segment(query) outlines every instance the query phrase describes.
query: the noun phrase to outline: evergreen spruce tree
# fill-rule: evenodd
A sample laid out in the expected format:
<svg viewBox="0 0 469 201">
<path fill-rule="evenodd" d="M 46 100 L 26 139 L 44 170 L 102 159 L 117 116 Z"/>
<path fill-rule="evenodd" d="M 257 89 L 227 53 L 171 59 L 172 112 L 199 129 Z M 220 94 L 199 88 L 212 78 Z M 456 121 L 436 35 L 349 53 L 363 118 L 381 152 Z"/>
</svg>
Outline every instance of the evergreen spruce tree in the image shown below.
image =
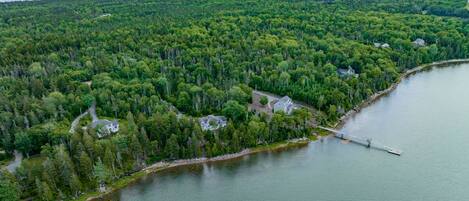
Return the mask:
<svg viewBox="0 0 469 201">
<path fill-rule="evenodd" d="M 177 136 L 173 134 L 168 140 L 165 147 L 165 152 L 167 157 L 171 159 L 177 159 L 179 156 L 179 150 L 180 148 L 177 140 Z"/>
<path fill-rule="evenodd" d="M 86 152 L 82 151 L 79 158 L 79 172 L 82 177 L 88 179 L 86 180 L 91 181 L 92 177 L 92 175 L 93 165 L 91 160 Z"/>
</svg>

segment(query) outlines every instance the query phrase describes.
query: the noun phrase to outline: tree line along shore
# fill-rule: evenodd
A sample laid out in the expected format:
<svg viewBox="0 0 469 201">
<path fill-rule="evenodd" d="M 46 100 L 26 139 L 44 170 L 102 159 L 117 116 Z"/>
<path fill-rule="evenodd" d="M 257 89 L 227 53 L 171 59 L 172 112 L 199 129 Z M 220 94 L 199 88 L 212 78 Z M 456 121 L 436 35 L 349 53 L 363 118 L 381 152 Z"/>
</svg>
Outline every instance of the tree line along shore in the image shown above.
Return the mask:
<svg viewBox="0 0 469 201">
<path fill-rule="evenodd" d="M 140 172 L 124 182 L 106 192 L 96 195 L 81 196 L 87 200 L 87 201 L 100 200 L 104 199 L 111 194 L 132 183 L 142 177 L 149 174 L 153 174 L 157 172 L 181 166 L 192 165 L 202 163 L 221 161 L 234 159 L 248 155 L 266 151 L 270 151 L 303 145 L 307 144 L 311 141 L 315 141 L 320 138 L 333 134 L 319 129 L 314 129 L 313 133 L 308 137 L 298 138 L 265 146 L 261 146 L 251 149 L 245 149 L 240 152 L 229 154 L 227 154 L 211 158 L 202 158 L 186 159 L 167 162 L 161 162 L 155 163 L 145 168 Z M 398 82 L 397 82 L 387 89 L 381 91 L 374 94 L 371 97 L 342 116 L 338 122 L 332 127 L 341 128 L 346 122 L 346 121 L 358 113 L 364 108 L 366 107 L 395 90 L 400 81 L 416 73 L 436 67 L 445 67 L 449 66 L 469 63 L 469 59 L 453 59 L 455 60 L 440 61 L 422 65 L 409 70 L 402 74 Z"/>
</svg>

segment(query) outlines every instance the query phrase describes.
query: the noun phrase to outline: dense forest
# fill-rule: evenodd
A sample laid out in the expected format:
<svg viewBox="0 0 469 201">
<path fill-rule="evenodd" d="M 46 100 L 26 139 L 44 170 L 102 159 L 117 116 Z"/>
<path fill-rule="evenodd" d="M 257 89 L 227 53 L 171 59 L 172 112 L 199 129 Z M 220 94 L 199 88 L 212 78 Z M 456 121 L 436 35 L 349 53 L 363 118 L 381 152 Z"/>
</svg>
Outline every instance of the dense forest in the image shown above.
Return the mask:
<svg viewBox="0 0 469 201">
<path fill-rule="evenodd" d="M 379 11 L 383 11 L 397 13 L 406 13 L 427 14 L 443 16 L 452 16 L 457 17 L 468 18 L 469 16 L 468 8 L 469 2 L 466 0 L 415 0 L 411 1 L 407 0 L 332 0 L 328 1 L 324 1 L 332 4 L 336 4 L 338 6 L 344 6 L 348 8 L 358 9 L 372 11 L 370 10 Z"/>
<path fill-rule="evenodd" d="M 23 198 L 38 200 L 74 199 L 86 192 L 95 191 L 100 184 L 109 184 L 152 163 L 159 161 L 214 156 L 238 152 L 243 149 L 311 135 L 311 130 L 306 123 L 313 116 L 308 110 L 295 110 L 292 115 L 277 113 L 270 117 L 247 110 L 253 90 L 260 90 L 288 96 L 308 104 L 320 111 L 315 118 L 322 124 L 335 123 L 340 116 L 378 91 L 388 88 L 404 71 L 424 63 L 457 58 L 467 58 L 469 54 L 469 26 L 465 0 L 379 1 L 375 0 L 295 1 L 175 0 L 143 0 L 135 1 L 113 0 L 45 0 L 0 4 L 0 147 L 8 158 L 18 149 L 26 158 L 14 174 L 4 171 L 0 172 L 0 200 L 17 200 Z M 72 135 L 69 131 L 72 120 L 90 107 L 96 102 L 98 116 L 118 119 L 121 127 L 117 134 L 104 138 L 98 138 L 95 129 L 80 129 Z M 228 116 L 228 126 L 216 131 L 203 131 L 196 118 L 210 114 Z M 340 76 L 338 69 L 353 69 L 357 76 Z M 415 39 L 423 39 L 426 45 L 415 45 Z M 389 44 L 385 48 L 374 43 Z"/>
</svg>

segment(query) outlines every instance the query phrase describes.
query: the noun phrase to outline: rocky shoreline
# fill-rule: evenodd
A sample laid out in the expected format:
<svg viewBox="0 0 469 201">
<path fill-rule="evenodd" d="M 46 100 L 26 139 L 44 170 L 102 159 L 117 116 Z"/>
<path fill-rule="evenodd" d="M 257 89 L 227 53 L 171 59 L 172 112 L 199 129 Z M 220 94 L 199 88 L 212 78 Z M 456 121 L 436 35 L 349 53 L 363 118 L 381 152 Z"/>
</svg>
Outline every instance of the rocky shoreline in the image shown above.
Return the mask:
<svg viewBox="0 0 469 201">
<path fill-rule="evenodd" d="M 202 163 L 210 162 L 227 160 L 236 158 L 244 156 L 252 153 L 254 152 L 250 149 L 246 149 L 242 151 L 237 153 L 223 155 L 211 158 L 201 157 L 203 158 L 187 159 L 177 160 L 170 162 L 159 162 L 147 167 L 142 170 L 146 172 L 146 173 L 150 173 L 163 170 L 164 169 L 180 166 L 197 164 Z"/>
<path fill-rule="evenodd" d="M 304 137 L 302 138 L 292 139 L 282 143 L 277 144 L 273 147 L 262 147 L 250 149 L 245 149 L 240 152 L 229 154 L 227 154 L 211 158 L 201 157 L 203 158 L 185 159 L 177 160 L 169 162 L 158 162 L 140 170 L 139 172 L 142 172 L 146 175 L 154 173 L 172 168 L 189 165 L 193 165 L 198 164 L 210 162 L 224 161 L 234 159 L 248 155 L 271 150 L 275 150 L 283 148 L 291 147 L 297 145 L 306 144 L 312 141 L 308 138 Z M 96 196 L 88 197 L 85 201 L 90 201 L 107 200 L 106 197 L 115 192 L 121 189 L 119 188 L 110 188 L 110 189 Z M 138 176 L 135 180 L 139 178 Z"/>
<path fill-rule="evenodd" d="M 303 136 L 303 138 L 298 138 L 289 140 L 276 146 L 272 148 L 264 148 L 244 149 L 243 151 L 235 153 L 223 155 L 211 158 L 201 157 L 203 158 L 187 159 L 177 160 L 169 162 L 159 162 L 147 167 L 143 169 L 141 169 L 147 173 L 155 172 L 174 167 L 189 165 L 211 162 L 221 161 L 239 158 L 240 157 L 256 153 L 269 150 L 273 150 L 304 143 L 307 143 L 311 140 Z"/>
</svg>

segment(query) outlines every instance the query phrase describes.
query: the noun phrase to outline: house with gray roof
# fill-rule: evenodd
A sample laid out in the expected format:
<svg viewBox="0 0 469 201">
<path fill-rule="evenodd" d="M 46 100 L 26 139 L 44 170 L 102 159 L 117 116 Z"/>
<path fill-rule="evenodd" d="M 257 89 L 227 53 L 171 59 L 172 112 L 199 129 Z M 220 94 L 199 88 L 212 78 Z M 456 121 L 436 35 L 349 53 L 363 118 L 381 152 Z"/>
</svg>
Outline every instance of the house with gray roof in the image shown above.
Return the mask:
<svg viewBox="0 0 469 201">
<path fill-rule="evenodd" d="M 348 77 L 352 77 L 350 76 L 356 77 L 358 76 L 355 71 L 354 69 L 349 66 L 347 69 L 341 68 L 338 69 L 337 72 L 339 75 L 339 77 L 343 77 L 341 78 Z"/>
<path fill-rule="evenodd" d="M 382 45 L 381 43 L 381 48 L 390 48 L 390 45 L 387 43 L 383 43 Z"/>
<path fill-rule="evenodd" d="M 381 48 L 386 49 L 384 48 L 388 48 L 391 46 L 387 43 L 374 43 L 374 46 L 377 48 Z"/>
<path fill-rule="evenodd" d="M 91 126 L 93 129 L 97 129 L 97 134 L 99 138 L 101 138 L 113 133 L 115 133 L 119 131 L 119 124 L 117 120 L 109 121 L 111 120 L 103 119 L 99 119 L 92 121 Z"/>
<path fill-rule="evenodd" d="M 291 113 L 295 108 L 293 102 L 291 98 L 287 96 L 284 96 L 275 103 L 273 107 L 273 111 L 275 112 L 279 112 L 281 111 L 285 113 L 286 114 L 291 114 Z"/>
<path fill-rule="evenodd" d="M 209 116 L 199 118 L 199 122 L 202 129 L 202 130 L 206 131 L 208 130 L 212 131 L 217 130 L 221 128 L 226 127 L 227 123 L 227 121 L 226 117 L 222 116 L 221 116 L 207 115 Z"/>
<path fill-rule="evenodd" d="M 426 44 L 425 40 L 421 39 L 422 38 L 417 38 L 416 40 L 411 43 L 413 43 L 415 47 L 424 47 Z"/>
</svg>

